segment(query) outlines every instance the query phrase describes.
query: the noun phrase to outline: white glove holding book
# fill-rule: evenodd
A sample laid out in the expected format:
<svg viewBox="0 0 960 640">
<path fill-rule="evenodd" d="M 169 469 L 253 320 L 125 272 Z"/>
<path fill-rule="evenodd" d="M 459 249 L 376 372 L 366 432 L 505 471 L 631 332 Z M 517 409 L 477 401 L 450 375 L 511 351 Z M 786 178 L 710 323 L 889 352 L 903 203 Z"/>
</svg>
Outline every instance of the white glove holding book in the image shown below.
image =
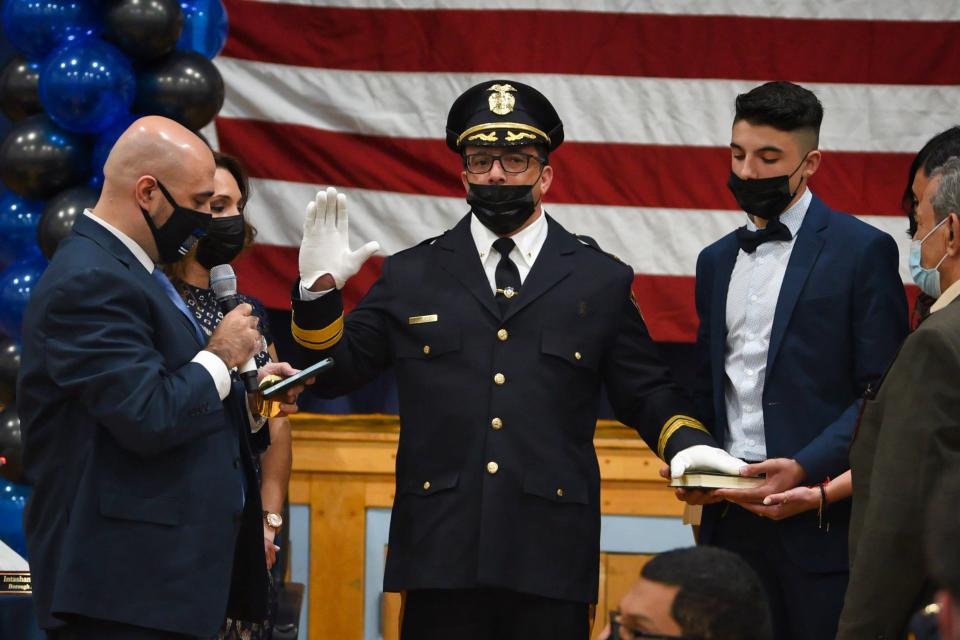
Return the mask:
<svg viewBox="0 0 960 640">
<path fill-rule="evenodd" d="M 745 462 L 731 455 L 723 449 L 706 445 L 696 445 L 682 450 L 675 455 L 670 463 L 670 474 L 672 478 L 677 478 L 692 470 L 712 472 L 737 476 L 742 468 L 746 466 Z"/>
</svg>

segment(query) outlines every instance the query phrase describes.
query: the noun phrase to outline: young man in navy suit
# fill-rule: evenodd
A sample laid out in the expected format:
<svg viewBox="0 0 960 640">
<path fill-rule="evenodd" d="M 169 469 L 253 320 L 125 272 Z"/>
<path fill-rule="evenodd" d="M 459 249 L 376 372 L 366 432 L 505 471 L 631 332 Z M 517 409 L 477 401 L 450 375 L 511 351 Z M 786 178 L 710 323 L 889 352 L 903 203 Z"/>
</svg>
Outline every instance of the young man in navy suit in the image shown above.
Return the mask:
<svg viewBox="0 0 960 640">
<path fill-rule="evenodd" d="M 711 419 L 711 432 L 729 453 L 752 463 L 741 473 L 766 476 L 764 483 L 754 490 L 718 490 L 709 495 L 684 495 L 685 499 L 710 503 L 704 510 L 699 542 L 723 547 L 739 553 L 757 570 L 769 594 L 777 638 L 819 640 L 835 636 L 848 576 L 847 538 L 850 502 L 824 506 L 823 512 L 792 513 L 789 509 L 772 510 L 761 503 L 766 496 L 800 485 L 821 485 L 849 468 L 848 450 L 863 392 L 882 375 L 907 331 L 907 303 L 898 270 L 898 250 L 892 237 L 846 214 L 833 211 L 808 189 L 808 182 L 822 164 L 818 141 L 823 108 L 813 92 L 789 82 L 770 82 L 737 97 L 732 131 L 730 189 L 746 216 L 745 225 L 703 250 L 696 265 L 696 301 L 700 324 L 697 343 L 701 362 L 698 390 L 701 414 Z"/>
</svg>

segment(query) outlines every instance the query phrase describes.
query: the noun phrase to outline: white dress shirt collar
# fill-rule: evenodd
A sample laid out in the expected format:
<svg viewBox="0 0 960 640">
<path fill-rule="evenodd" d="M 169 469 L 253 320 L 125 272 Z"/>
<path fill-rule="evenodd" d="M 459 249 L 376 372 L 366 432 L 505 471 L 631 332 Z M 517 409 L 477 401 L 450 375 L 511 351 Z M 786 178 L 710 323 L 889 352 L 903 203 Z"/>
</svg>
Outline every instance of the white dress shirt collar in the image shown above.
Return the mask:
<svg viewBox="0 0 960 640">
<path fill-rule="evenodd" d="M 804 219 L 807 211 L 812 200 L 813 194 L 808 188 L 804 187 L 804 192 L 799 199 L 779 216 L 779 220 L 790 230 L 792 237 L 796 237 Z M 747 228 L 752 231 L 756 231 L 758 228 L 751 216 L 747 215 Z"/>
<path fill-rule="evenodd" d="M 516 245 L 516 250 L 511 252 L 511 257 L 519 255 L 520 259 L 524 261 L 527 272 L 532 267 L 546 239 L 548 228 L 545 213 L 541 210 L 540 215 L 530 225 L 511 237 Z M 493 243 L 500 237 L 482 224 L 476 215 L 471 214 L 470 229 L 480 258 L 483 262 L 493 249 Z"/>
<path fill-rule="evenodd" d="M 102 226 L 121 241 L 130 251 L 144 267 L 148 273 L 152 273 L 155 267 L 154 263 L 141 246 L 128 236 L 118 229 L 97 216 L 89 209 L 85 209 L 84 214 Z"/>
</svg>

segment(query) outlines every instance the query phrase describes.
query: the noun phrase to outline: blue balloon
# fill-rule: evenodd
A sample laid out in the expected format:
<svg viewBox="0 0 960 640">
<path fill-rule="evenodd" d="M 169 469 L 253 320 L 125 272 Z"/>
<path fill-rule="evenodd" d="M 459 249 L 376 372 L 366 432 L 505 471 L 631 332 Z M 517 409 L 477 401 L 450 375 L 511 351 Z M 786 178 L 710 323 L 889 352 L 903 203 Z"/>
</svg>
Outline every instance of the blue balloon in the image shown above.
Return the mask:
<svg viewBox="0 0 960 640">
<path fill-rule="evenodd" d="M 0 196 L 0 264 L 7 265 L 28 253 L 36 245 L 37 229 L 44 205 L 42 201 L 25 199 L 14 192 L 9 191 Z"/>
<path fill-rule="evenodd" d="M 101 40 L 91 40 L 59 47 L 44 61 L 41 71 L 39 87 L 41 102 L 50 117 L 55 123 L 68 130 L 83 133 L 100 133 L 123 117 L 128 115 L 136 90 L 136 80 L 132 66 L 123 53 L 114 46 Z"/>
<path fill-rule="evenodd" d="M 3 11 L 4 32 L 12 45 L 33 60 L 40 60 L 61 44 L 87 39 L 98 35 L 102 29 L 100 13 L 97 3 L 87 0 L 5 0 Z"/>
<path fill-rule="evenodd" d="M 181 0 L 181 6 L 184 17 L 184 24 L 176 48 L 181 50 L 194 51 L 199 53 L 210 59 L 218 55 L 226 43 L 228 32 L 228 22 L 226 10 L 221 0 Z"/>
<path fill-rule="evenodd" d="M 130 114 L 122 117 L 109 127 L 102 133 L 98 137 L 93 148 L 93 175 L 89 183 L 96 188 L 101 188 L 103 181 L 103 168 L 107 158 L 113 146 L 122 133 L 139 117 L 135 115 Z"/>
<path fill-rule="evenodd" d="M 26 559 L 26 544 L 23 526 L 23 514 L 26 502 L 30 494 L 29 486 L 16 484 L 5 480 L 0 480 L 0 539 L 17 553 Z"/>
<path fill-rule="evenodd" d="M 21 340 L 21 325 L 24 312 L 32 291 L 47 265 L 47 261 L 38 248 L 33 248 L 23 257 L 10 264 L 0 275 L 0 331 L 16 340 Z"/>
</svg>

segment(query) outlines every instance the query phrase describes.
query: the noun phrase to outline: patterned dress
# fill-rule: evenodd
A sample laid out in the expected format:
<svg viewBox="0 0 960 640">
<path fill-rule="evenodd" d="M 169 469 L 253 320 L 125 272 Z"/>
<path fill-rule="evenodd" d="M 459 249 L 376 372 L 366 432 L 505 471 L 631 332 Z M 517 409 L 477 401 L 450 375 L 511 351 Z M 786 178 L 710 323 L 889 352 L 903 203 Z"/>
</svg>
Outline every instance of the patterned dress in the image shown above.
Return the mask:
<svg viewBox="0 0 960 640">
<path fill-rule="evenodd" d="M 197 287 L 176 279 L 173 283 L 209 338 L 224 316 L 211 289 Z M 217 640 L 269 640 L 272 636 L 272 621 L 275 610 L 275 581 L 271 578 L 267 620 L 256 622 L 227 618 L 217 636 Z M 256 365 L 260 368 L 272 360 L 266 346 L 273 343 L 265 308 L 259 300 L 240 294 L 241 301 L 252 305 L 252 312 L 259 320 L 258 327 L 264 339 L 262 350 L 255 356 Z M 259 480 L 261 476 L 260 456 L 270 444 L 268 428 L 262 428 L 257 433 L 249 434 L 254 467 Z"/>
</svg>

